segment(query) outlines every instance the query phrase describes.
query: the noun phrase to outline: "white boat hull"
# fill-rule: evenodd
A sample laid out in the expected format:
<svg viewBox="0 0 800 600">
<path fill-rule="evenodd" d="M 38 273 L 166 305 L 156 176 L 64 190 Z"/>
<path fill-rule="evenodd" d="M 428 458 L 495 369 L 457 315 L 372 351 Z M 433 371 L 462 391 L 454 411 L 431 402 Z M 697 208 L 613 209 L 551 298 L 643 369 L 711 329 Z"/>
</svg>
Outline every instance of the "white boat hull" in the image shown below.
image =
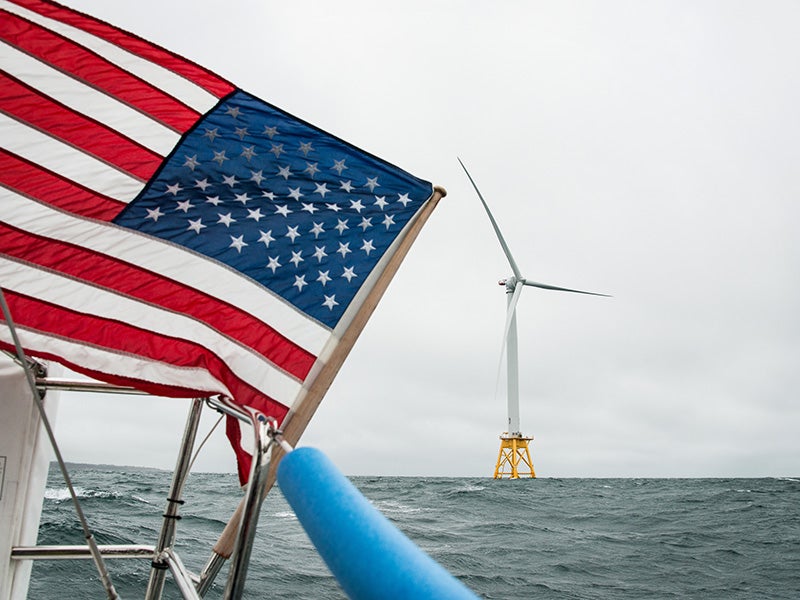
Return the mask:
<svg viewBox="0 0 800 600">
<path fill-rule="evenodd" d="M 32 561 L 11 560 L 11 549 L 15 546 L 33 546 L 36 542 L 50 460 L 52 452 L 37 409 L 33 400 L 23 369 L 4 354 L 0 353 L 0 600 L 22 600 L 26 599 L 32 566 Z M 47 393 L 44 404 L 52 424 L 57 406 L 57 393 L 51 391 Z"/>
</svg>

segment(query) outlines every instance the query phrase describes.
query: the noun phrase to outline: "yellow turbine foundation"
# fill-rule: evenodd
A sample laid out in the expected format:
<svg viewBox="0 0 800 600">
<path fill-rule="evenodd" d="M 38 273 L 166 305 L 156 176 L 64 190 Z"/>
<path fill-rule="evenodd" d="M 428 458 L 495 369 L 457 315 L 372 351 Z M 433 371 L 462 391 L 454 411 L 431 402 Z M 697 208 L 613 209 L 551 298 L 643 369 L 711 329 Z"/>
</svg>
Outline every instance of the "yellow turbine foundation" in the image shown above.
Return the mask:
<svg viewBox="0 0 800 600">
<path fill-rule="evenodd" d="M 533 438 L 520 435 L 510 435 L 505 433 L 500 436 L 501 443 L 494 474 L 494 479 L 500 479 L 507 475 L 511 479 L 517 479 L 521 477 L 536 477 L 529 450 L 528 445 Z"/>
</svg>

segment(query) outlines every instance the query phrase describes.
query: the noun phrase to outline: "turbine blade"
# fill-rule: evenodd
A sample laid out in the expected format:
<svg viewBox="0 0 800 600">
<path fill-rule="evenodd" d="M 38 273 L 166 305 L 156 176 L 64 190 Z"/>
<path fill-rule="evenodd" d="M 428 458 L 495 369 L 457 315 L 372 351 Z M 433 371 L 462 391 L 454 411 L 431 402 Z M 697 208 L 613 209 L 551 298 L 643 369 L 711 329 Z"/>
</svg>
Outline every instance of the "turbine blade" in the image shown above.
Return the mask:
<svg viewBox="0 0 800 600">
<path fill-rule="evenodd" d="M 581 294 L 598 296 L 605 297 L 613 297 L 609 295 L 567 288 L 555 286 L 547 284 L 532 281 L 528 280 L 524 280 L 524 285 L 526 285 L 543 289 L 550 290 L 568 292 Z"/>
<path fill-rule="evenodd" d="M 475 190 L 490 220 L 498 239 L 511 267 L 514 274 L 517 279 L 522 279 L 521 274 L 506 242 L 501 233 L 499 228 L 487 204 L 470 174 L 461 159 L 457 157 L 458 160 Z"/>
<path fill-rule="evenodd" d="M 519 280 L 515 286 L 513 294 L 507 309 L 507 316 L 504 328 L 504 332 L 501 353 L 501 362 L 506 348 L 508 337 L 518 301 L 521 294 L 523 283 Z"/>
</svg>

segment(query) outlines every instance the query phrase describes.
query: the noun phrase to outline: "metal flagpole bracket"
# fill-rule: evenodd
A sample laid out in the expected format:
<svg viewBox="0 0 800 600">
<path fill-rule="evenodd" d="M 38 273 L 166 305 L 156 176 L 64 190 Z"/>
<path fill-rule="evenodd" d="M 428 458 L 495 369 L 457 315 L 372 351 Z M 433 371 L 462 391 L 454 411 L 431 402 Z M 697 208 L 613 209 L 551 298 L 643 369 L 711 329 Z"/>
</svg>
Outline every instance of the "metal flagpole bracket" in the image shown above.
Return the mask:
<svg viewBox="0 0 800 600">
<path fill-rule="evenodd" d="M 265 496 L 262 492 L 269 470 L 271 451 L 275 444 L 291 448 L 283 438 L 276 419 L 252 408 L 237 405 L 229 398 L 221 396 L 216 404 L 224 412 L 234 414 L 241 419 L 247 418 L 252 426 L 254 438 L 253 457 L 246 495 L 243 504 L 243 514 L 239 525 L 231 559 L 231 563 L 224 595 L 225 600 L 239 600 L 243 597 L 246 576 L 261 507 Z M 213 575 L 207 571 L 213 565 L 207 565 L 198 584 L 198 593 L 202 596 L 210 585 Z"/>
<path fill-rule="evenodd" d="M 264 417 L 268 420 L 267 435 L 274 443 L 279 445 L 283 450 L 287 454 L 293 451 L 293 447 L 283 438 L 283 430 L 279 428 L 277 420 L 272 417 Z"/>
</svg>

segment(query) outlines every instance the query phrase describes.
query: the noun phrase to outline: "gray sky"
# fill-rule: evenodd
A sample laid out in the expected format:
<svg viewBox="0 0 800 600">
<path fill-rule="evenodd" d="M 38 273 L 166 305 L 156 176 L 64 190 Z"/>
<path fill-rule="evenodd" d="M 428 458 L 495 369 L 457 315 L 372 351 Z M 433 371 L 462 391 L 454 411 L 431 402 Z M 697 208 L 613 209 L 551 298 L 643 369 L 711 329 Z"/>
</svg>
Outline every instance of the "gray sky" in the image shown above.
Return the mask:
<svg viewBox="0 0 800 600">
<path fill-rule="evenodd" d="M 787 1 L 516 2 L 416 1 L 401 4 L 343 0 L 338 2 L 65 0 L 67 4 L 109 21 L 197 61 L 254 94 L 448 190 L 339 375 L 302 442 L 323 449 L 347 474 L 487 476 L 492 473 L 507 413 L 503 387 L 495 386 L 507 298 L 496 282 L 511 272 L 478 200 L 455 157 L 464 160 L 491 207 L 524 275 L 538 281 L 613 294 L 612 300 L 525 288 L 518 307 L 522 431 L 533 436 L 534 463 L 539 476 L 775 476 L 800 474 L 800 367 L 800 247 L 796 234 L 800 220 L 800 133 L 799 4 Z M 62 398 L 57 430 L 67 460 L 173 467 L 187 401 L 74 396 Z M 233 455 L 220 429 L 196 465 L 199 470 L 234 470 Z"/>
</svg>

